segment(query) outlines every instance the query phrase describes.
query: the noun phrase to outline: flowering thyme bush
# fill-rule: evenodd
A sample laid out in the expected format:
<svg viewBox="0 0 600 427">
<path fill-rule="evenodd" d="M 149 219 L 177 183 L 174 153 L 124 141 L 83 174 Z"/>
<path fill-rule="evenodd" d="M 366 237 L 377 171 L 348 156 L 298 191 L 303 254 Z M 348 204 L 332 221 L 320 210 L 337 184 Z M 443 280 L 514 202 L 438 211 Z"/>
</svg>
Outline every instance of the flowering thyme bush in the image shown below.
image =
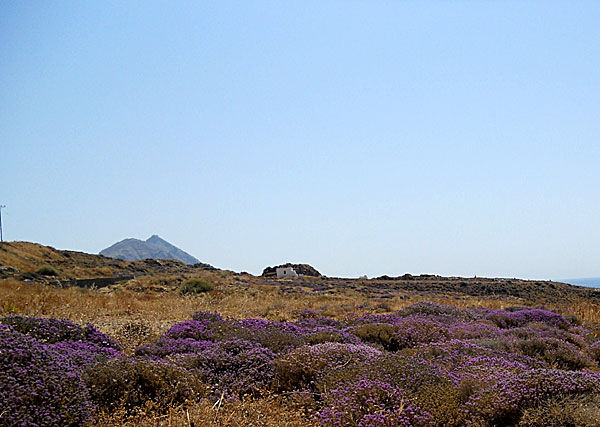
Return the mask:
<svg viewBox="0 0 600 427">
<path fill-rule="evenodd" d="M 485 319 L 492 321 L 500 328 L 510 328 L 524 326 L 529 323 L 543 323 L 555 327 L 566 329 L 569 327 L 569 322 L 559 314 L 545 310 L 537 309 L 526 309 L 512 312 L 501 310 L 491 310 Z"/>
<path fill-rule="evenodd" d="M 493 385 L 475 394 L 466 404 L 466 411 L 471 422 L 477 425 L 484 423 L 490 425 L 513 425 L 518 422 L 525 409 L 535 406 L 553 397 L 560 396 L 583 394 L 593 392 L 597 394 L 600 390 L 600 374 L 539 369 L 528 371 L 516 376 L 504 378 Z"/>
<path fill-rule="evenodd" d="M 204 320 L 194 320 L 174 324 L 164 335 L 165 338 L 174 339 L 182 339 L 207 340 L 214 340 L 215 336 L 214 332 L 211 329 L 211 322 Z"/>
<path fill-rule="evenodd" d="M 0 325 L 0 425 L 78 425 L 88 421 L 94 403 L 102 411 L 120 410 L 128 414 L 146 406 L 160 411 L 206 396 L 224 396 L 239 399 L 268 392 L 282 392 L 290 402 L 325 426 L 472 425 L 543 425 L 544 417 L 555 417 L 547 425 L 578 425 L 574 420 L 594 420 L 598 411 L 591 406 L 600 401 L 600 363 L 600 327 L 589 329 L 568 318 L 545 310 L 516 307 L 504 310 L 481 308 L 466 309 L 420 302 L 393 314 L 367 314 L 336 321 L 309 310 L 297 312 L 298 320 L 291 322 L 256 319 L 226 319 L 216 313 L 198 312 L 189 321 L 177 323 L 153 343 L 138 347 L 134 358 L 123 357 L 116 343 L 91 325 L 81 327 L 69 321 L 11 316 L 2 319 Z M 562 415 L 557 408 L 563 403 L 572 409 Z"/>
<path fill-rule="evenodd" d="M 420 426 L 436 425 L 430 414 L 418 407 L 410 403 L 402 389 L 378 380 L 363 379 L 356 382 L 343 384 L 323 395 L 324 409 L 316 416 L 323 426 L 335 426 L 354 425 L 364 427 Z"/>
<path fill-rule="evenodd" d="M 60 342 L 52 344 L 48 344 L 44 347 L 54 350 L 58 354 L 65 358 L 68 358 L 74 366 L 75 366 L 80 370 L 99 362 L 105 362 L 110 359 L 122 356 L 121 352 L 109 347 L 102 347 L 94 343 L 74 341 L 68 341 L 66 342 Z"/>
<path fill-rule="evenodd" d="M 190 338 L 178 338 L 174 339 L 162 336 L 158 339 L 156 343 L 139 346 L 135 351 L 136 356 L 144 356 L 154 358 L 164 358 L 170 355 L 184 354 L 189 353 L 200 353 L 214 346 L 214 342 L 209 341 L 197 340 Z"/>
<path fill-rule="evenodd" d="M 89 420 L 93 407 L 90 402 L 88 390 L 80 379 L 77 367 L 57 351 L 33 338 L 7 327 L 1 327 L 0 332 L 0 425 L 11 426 L 78 426 Z"/>
<path fill-rule="evenodd" d="M 198 354 L 184 355 L 175 361 L 180 365 L 194 371 L 207 383 L 212 385 L 218 393 L 224 393 L 228 395 L 240 397 L 265 391 L 272 382 L 274 371 L 271 363 L 275 356 L 270 350 L 254 342 L 237 339 L 228 341 L 218 342 L 211 346 L 206 346 Z"/>
<path fill-rule="evenodd" d="M 417 316 L 426 316 L 434 320 L 444 323 L 454 323 L 462 321 L 471 321 L 479 319 L 481 315 L 471 310 L 429 302 L 419 302 L 405 308 L 399 312 L 400 315 L 408 317 Z"/>
<path fill-rule="evenodd" d="M 79 326 L 66 319 L 38 318 L 34 317 L 14 316 L 9 316 L 0 319 L 0 323 L 11 326 L 15 330 L 49 344 L 61 342 L 75 341 L 93 343 L 100 347 L 111 348 L 115 350 L 121 350 L 119 345 L 109 337 L 99 331 L 92 325 L 88 324 L 84 327 Z"/>
<path fill-rule="evenodd" d="M 398 324 L 398 329 L 395 334 L 400 349 L 417 346 L 421 344 L 444 341 L 448 340 L 450 336 L 448 329 L 445 325 L 437 321 L 421 317 L 408 317 Z"/>
</svg>

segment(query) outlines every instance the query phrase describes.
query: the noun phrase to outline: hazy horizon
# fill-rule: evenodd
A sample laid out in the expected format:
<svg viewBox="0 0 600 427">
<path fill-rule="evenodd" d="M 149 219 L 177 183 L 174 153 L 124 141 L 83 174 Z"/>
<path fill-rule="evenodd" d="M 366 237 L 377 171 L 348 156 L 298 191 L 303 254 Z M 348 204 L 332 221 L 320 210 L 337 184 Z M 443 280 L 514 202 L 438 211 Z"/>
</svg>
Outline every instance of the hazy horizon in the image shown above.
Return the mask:
<svg viewBox="0 0 600 427">
<path fill-rule="evenodd" d="M 5 23 L 1 26 L 0 84 L 0 201 L 4 239 L 32 241 L 59 248 L 95 253 L 123 239 L 158 235 L 206 263 L 222 268 L 259 274 L 265 266 L 289 262 L 310 263 L 325 275 L 344 277 L 415 274 L 553 279 L 572 277 L 600 277 L 600 139 L 600 2 L 346 2 L 339 1 L 269 2 L 210 2 L 3 3 L 0 8 Z"/>
</svg>

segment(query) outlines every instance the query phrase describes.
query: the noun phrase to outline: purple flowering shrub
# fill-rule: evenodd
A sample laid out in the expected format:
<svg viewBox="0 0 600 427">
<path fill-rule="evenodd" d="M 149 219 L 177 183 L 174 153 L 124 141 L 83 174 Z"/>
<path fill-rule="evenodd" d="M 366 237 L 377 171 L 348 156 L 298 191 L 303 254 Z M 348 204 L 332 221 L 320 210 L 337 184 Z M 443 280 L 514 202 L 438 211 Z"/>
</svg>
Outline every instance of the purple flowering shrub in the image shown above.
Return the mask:
<svg viewBox="0 0 600 427">
<path fill-rule="evenodd" d="M 332 342 L 352 344 L 361 344 L 360 338 L 349 332 L 326 326 L 322 326 L 307 331 L 304 336 L 304 343 L 308 345 L 312 345 Z"/>
<path fill-rule="evenodd" d="M 83 372 L 82 378 L 89 390 L 92 401 L 102 410 L 111 411 L 120 408 L 130 411 L 149 402 L 153 404 L 155 410 L 167 410 L 171 405 L 184 404 L 197 399 L 208 394 L 210 390 L 197 376 L 183 368 L 167 362 L 131 358 L 127 357 L 120 357 L 95 365 Z"/>
<path fill-rule="evenodd" d="M 387 351 L 396 351 L 404 348 L 417 346 L 424 343 L 443 341 L 450 339 L 450 333 L 445 325 L 437 321 L 429 319 L 425 317 L 407 317 L 409 318 L 394 319 L 394 324 L 386 323 L 376 323 L 364 324 L 350 329 L 353 334 L 357 336 L 365 343 L 372 343 L 380 346 Z"/>
<path fill-rule="evenodd" d="M 466 309 L 420 302 L 393 314 L 349 315 L 347 319 L 333 320 L 313 311 L 297 311 L 297 321 L 278 321 L 261 319 L 230 319 L 211 312 L 196 312 L 191 320 L 174 324 L 157 341 L 137 347 L 134 358 L 124 357 L 116 343 L 91 325 L 81 327 L 67 320 L 7 316 L 0 321 L 0 425 L 79 425 L 88 421 L 95 405 L 101 411 L 123 410 L 129 414 L 142 406 L 161 410 L 205 397 L 225 396 L 239 400 L 276 391 L 324 426 L 471 425 L 513 425 L 526 418 L 531 426 L 550 410 L 543 409 L 547 402 L 571 404 L 572 412 L 563 419 L 593 419 L 594 413 L 575 408 L 575 402 L 600 402 L 600 347 L 600 328 L 589 329 L 570 318 L 544 310 L 516 307 L 504 310 L 477 308 Z"/>
<path fill-rule="evenodd" d="M 323 408 L 316 417 L 322 426 L 341 426 L 352 425 L 364 427 L 422 426 L 435 426 L 436 424 L 430 414 L 410 402 L 403 390 L 388 383 L 376 380 L 362 379 L 355 382 L 342 384 L 323 395 Z"/>
<path fill-rule="evenodd" d="M 518 422 L 525 409 L 538 405 L 551 398 L 559 396 L 583 394 L 592 392 L 597 394 L 600 390 L 600 375 L 591 373 L 540 369 L 528 371 L 516 376 L 504 378 L 491 386 L 476 393 L 466 404 L 466 411 L 469 421 L 477 425 L 483 424 L 490 425 L 513 425 Z"/>
<path fill-rule="evenodd" d="M 275 353 L 283 353 L 289 350 L 304 344 L 304 336 L 305 330 L 291 323 L 285 322 L 262 321 L 265 323 L 258 323 L 256 318 L 247 320 L 253 320 L 252 324 L 247 321 L 239 321 L 233 324 L 233 328 L 230 334 L 225 335 L 223 339 L 240 339 L 248 341 L 253 341 L 260 345 L 269 349 Z"/>
<path fill-rule="evenodd" d="M 401 389 L 408 400 L 429 413 L 437 420 L 440 425 L 459 425 L 462 419 L 460 393 L 458 380 L 451 372 L 417 356 L 419 355 L 410 356 L 399 353 L 384 352 L 369 363 L 359 364 L 347 364 L 338 369 L 325 372 L 315 383 L 315 388 L 322 394 L 334 389 L 343 384 L 352 384 L 364 379 L 386 383 Z"/>
<path fill-rule="evenodd" d="M 541 337 L 515 341 L 515 351 L 528 356 L 537 358 L 547 363 L 549 367 L 558 369 L 573 370 L 580 370 L 586 368 L 591 368 L 597 366 L 595 362 L 580 352 L 578 347 L 565 341 L 555 338 L 541 336 Z"/>
<path fill-rule="evenodd" d="M 77 426 L 89 421 L 93 405 L 91 404 L 88 391 L 81 379 L 77 368 L 70 359 L 65 357 L 54 349 L 33 338 L 4 325 L 0 330 L 0 426 Z"/>
<path fill-rule="evenodd" d="M 336 328 L 340 328 L 344 325 L 340 321 L 322 316 L 321 314 L 315 311 L 311 310 L 303 310 L 297 313 L 299 319 L 294 323 L 299 326 L 304 327 L 311 328 L 323 326 L 327 326 Z"/>
<path fill-rule="evenodd" d="M 447 341 L 450 337 L 450 333 L 447 327 L 443 324 L 437 321 L 429 319 L 425 317 L 410 317 L 405 319 L 398 325 L 399 329 L 395 333 L 400 349 L 414 347 L 422 344 Z"/>
<path fill-rule="evenodd" d="M 38 318 L 34 317 L 14 316 L 8 316 L 0 319 L 0 323 L 10 326 L 17 331 L 30 336 L 40 341 L 51 344 L 61 342 L 75 341 L 93 343 L 100 347 L 111 348 L 115 350 L 121 350 L 119 345 L 112 339 L 99 331 L 93 325 L 88 324 L 84 327 L 79 326 L 66 319 Z"/>
<path fill-rule="evenodd" d="M 543 323 L 549 326 L 565 329 L 568 329 L 570 323 L 564 317 L 559 314 L 540 309 L 525 309 L 512 312 L 503 310 L 490 310 L 485 319 L 491 321 L 499 327 L 504 329 L 524 326 L 530 323 Z"/>
<path fill-rule="evenodd" d="M 346 367 L 350 366 L 354 367 L 372 363 L 381 355 L 380 351 L 364 344 L 347 344 L 331 342 L 313 345 L 308 345 L 297 348 L 278 358 L 274 361 L 275 377 L 275 384 L 277 389 L 287 391 L 297 389 L 301 390 L 315 388 L 315 382 L 324 375 L 341 370 Z"/>
<path fill-rule="evenodd" d="M 171 328 L 167 330 L 163 337 L 170 339 L 192 339 L 200 341 L 214 340 L 215 334 L 211 328 L 212 322 L 204 320 L 194 320 L 190 321 L 187 321 L 174 324 Z"/>
<path fill-rule="evenodd" d="M 507 337 L 515 337 L 524 340 L 535 338 L 553 338 L 561 340 L 576 346 L 580 349 L 587 347 L 587 343 L 584 336 L 587 331 L 579 329 L 571 328 L 569 331 L 548 326 L 545 324 L 533 323 L 526 327 L 520 327 L 503 330 L 503 335 Z"/>
<path fill-rule="evenodd" d="M 600 363 L 600 341 L 597 341 L 594 343 L 589 347 L 588 354 L 590 358 L 598 363 L 599 361 Z"/>
<path fill-rule="evenodd" d="M 122 356 L 122 353 L 110 347 L 102 347 L 95 343 L 75 341 L 68 341 L 64 342 L 59 342 L 52 344 L 46 344 L 46 348 L 54 350 L 58 354 L 65 358 L 70 359 L 71 363 L 80 370 L 87 367 L 95 364 L 99 362 L 104 362 L 117 357 Z"/>
<path fill-rule="evenodd" d="M 161 336 L 155 343 L 140 346 L 135 349 L 135 356 L 154 358 L 163 358 L 172 355 L 191 353 L 200 353 L 214 346 L 216 344 L 211 341 L 197 340 L 190 338 L 169 338 L 165 336 Z"/>
<path fill-rule="evenodd" d="M 178 365 L 182 366 L 195 373 L 205 382 L 216 389 L 217 394 L 224 393 L 230 396 L 242 397 L 246 395 L 255 395 L 265 391 L 270 385 L 273 379 L 274 371 L 272 364 L 275 354 L 268 349 L 255 342 L 237 339 L 228 341 L 217 342 L 210 346 L 206 346 L 200 351 L 194 354 L 183 355 L 175 360 Z"/>
<path fill-rule="evenodd" d="M 462 340 L 474 340 L 487 338 L 498 339 L 504 336 L 501 329 L 487 323 L 477 322 L 471 322 L 469 323 L 458 323 L 451 325 L 448 329 L 449 336 L 453 339 Z"/>
<path fill-rule="evenodd" d="M 200 317 L 196 312 L 196 320 L 188 321 L 175 324 L 164 334 L 164 338 L 175 339 L 192 339 L 200 341 L 228 341 L 238 339 L 255 342 L 276 352 L 281 352 L 303 344 L 302 328 L 283 322 L 274 322 L 261 319 L 246 319 L 238 321 L 211 319 L 204 316 Z"/>
<path fill-rule="evenodd" d="M 399 314 L 405 317 L 424 316 L 442 323 L 468 322 L 480 319 L 483 316 L 475 311 L 457 307 L 449 306 L 431 302 L 419 302 L 405 308 L 400 311 Z"/>
</svg>

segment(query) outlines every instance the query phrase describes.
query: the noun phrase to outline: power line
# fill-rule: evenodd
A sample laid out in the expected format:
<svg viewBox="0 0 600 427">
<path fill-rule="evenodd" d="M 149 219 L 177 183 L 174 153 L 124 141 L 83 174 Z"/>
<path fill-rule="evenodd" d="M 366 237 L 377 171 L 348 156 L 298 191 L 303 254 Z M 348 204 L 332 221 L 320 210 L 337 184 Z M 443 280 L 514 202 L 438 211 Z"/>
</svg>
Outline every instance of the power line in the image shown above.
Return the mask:
<svg viewBox="0 0 600 427">
<path fill-rule="evenodd" d="M 4 205 L 0 205 L 0 242 L 3 242 L 2 227 L 2 219 L 1 221 L 2 208 L 6 208 L 6 206 Z"/>
</svg>

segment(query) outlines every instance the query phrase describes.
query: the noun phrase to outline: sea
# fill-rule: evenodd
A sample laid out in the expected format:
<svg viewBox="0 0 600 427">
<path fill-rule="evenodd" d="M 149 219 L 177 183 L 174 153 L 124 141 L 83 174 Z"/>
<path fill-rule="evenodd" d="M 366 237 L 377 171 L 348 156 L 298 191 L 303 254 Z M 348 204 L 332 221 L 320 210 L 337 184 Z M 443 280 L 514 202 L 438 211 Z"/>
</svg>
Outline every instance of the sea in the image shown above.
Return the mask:
<svg viewBox="0 0 600 427">
<path fill-rule="evenodd" d="M 583 286 L 596 288 L 600 288 L 600 277 L 595 277 L 597 278 L 585 278 L 569 279 L 565 279 L 557 280 L 557 282 L 561 282 L 579 286 Z"/>
</svg>

